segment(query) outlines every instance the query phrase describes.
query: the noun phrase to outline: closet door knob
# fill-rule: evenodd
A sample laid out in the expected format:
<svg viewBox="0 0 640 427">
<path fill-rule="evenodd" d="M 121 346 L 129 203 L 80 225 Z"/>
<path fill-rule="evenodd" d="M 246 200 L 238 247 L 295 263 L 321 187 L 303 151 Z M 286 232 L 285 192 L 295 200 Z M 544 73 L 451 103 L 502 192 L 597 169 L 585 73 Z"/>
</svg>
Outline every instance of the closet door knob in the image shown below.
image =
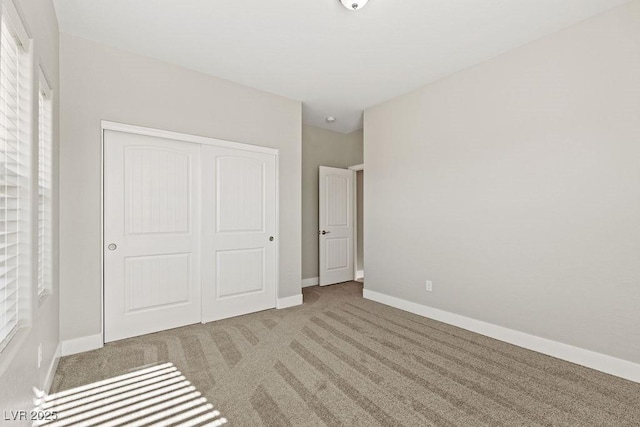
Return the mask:
<svg viewBox="0 0 640 427">
<path fill-rule="evenodd" d="M 113 243 L 112 243 L 108 245 L 108 249 L 111 251 L 113 251 L 117 249 L 117 245 Z"/>
<path fill-rule="evenodd" d="M 269 241 L 273 241 L 274 240 L 274 236 L 270 236 L 269 239 Z"/>
</svg>

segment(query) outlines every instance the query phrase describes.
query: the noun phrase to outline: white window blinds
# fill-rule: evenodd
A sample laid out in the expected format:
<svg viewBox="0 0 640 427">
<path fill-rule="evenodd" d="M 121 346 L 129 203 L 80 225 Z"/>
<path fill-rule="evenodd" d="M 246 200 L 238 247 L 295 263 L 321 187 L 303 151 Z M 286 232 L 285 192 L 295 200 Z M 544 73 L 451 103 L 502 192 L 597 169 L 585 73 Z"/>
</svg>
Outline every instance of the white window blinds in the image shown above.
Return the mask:
<svg viewBox="0 0 640 427">
<path fill-rule="evenodd" d="M 24 51 L 13 26 L 3 10 L 0 26 L 0 350 L 5 346 L 19 325 L 20 315 L 20 296 L 22 271 L 29 258 L 28 249 L 29 175 L 30 140 L 27 133 L 22 131 L 29 119 L 28 108 L 29 88 L 23 75 L 24 65 Z"/>
<path fill-rule="evenodd" d="M 52 218 L 52 208 L 51 204 L 52 198 L 52 109 L 51 92 L 43 75 L 41 75 L 39 93 L 39 148 L 38 167 L 39 171 L 38 180 L 38 207 L 38 294 L 41 295 L 51 287 L 51 260 Z"/>
</svg>

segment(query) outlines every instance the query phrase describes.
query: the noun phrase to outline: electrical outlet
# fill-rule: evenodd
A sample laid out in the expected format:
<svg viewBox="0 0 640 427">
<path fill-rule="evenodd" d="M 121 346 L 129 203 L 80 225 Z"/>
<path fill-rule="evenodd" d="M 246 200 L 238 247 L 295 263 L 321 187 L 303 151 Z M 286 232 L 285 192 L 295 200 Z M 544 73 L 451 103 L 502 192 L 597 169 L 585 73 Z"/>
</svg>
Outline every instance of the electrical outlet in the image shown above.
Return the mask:
<svg viewBox="0 0 640 427">
<path fill-rule="evenodd" d="M 37 354 L 37 364 L 38 368 L 40 368 L 42 364 L 42 344 L 40 344 L 38 345 Z"/>
<path fill-rule="evenodd" d="M 431 292 L 432 292 L 433 288 L 433 286 L 432 281 L 426 280 L 426 291 Z"/>
</svg>

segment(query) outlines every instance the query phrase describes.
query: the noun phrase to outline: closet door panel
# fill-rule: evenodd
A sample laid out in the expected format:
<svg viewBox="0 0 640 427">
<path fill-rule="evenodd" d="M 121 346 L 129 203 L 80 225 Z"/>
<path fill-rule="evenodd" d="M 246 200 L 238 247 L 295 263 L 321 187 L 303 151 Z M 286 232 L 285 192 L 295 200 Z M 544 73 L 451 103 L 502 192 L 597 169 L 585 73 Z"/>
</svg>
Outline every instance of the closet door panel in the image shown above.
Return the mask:
<svg viewBox="0 0 640 427">
<path fill-rule="evenodd" d="M 276 255 L 277 251 L 276 226 L 276 159 L 275 155 L 211 146 L 202 146 L 203 172 L 202 179 L 203 208 L 202 212 L 203 226 L 202 252 L 203 256 L 202 309 L 203 322 L 211 321 L 273 308 L 276 304 Z"/>
<path fill-rule="evenodd" d="M 201 318 L 200 223 L 200 145 L 155 137 L 114 131 L 104 131 L 104 234 L 105 238 L 104 259 L 104 298 L 105 342 L 112 341 L 200 322 Z"/>
</svg>

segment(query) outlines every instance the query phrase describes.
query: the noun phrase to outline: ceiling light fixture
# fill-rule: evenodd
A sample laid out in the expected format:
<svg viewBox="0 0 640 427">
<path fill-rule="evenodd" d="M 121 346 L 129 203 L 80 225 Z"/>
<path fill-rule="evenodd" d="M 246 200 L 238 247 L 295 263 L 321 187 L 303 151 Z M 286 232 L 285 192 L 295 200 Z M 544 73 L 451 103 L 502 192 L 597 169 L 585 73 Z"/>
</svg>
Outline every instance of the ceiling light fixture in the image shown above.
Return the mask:
<svg viewBox="0 0 640 427">
<path fill-rule="evenodd" d="M 368 0 L 339 0 L 345 8 L 355 11 L 361 9 L 367 4 Z"/>
<path fill-rule="evenodd" d="M 327 116 L 329 117 L 326 117 L 325 121 L 330 124 L 335 122 L 336 120 L 336 118 L 332 116 Z"/>
</svg>

